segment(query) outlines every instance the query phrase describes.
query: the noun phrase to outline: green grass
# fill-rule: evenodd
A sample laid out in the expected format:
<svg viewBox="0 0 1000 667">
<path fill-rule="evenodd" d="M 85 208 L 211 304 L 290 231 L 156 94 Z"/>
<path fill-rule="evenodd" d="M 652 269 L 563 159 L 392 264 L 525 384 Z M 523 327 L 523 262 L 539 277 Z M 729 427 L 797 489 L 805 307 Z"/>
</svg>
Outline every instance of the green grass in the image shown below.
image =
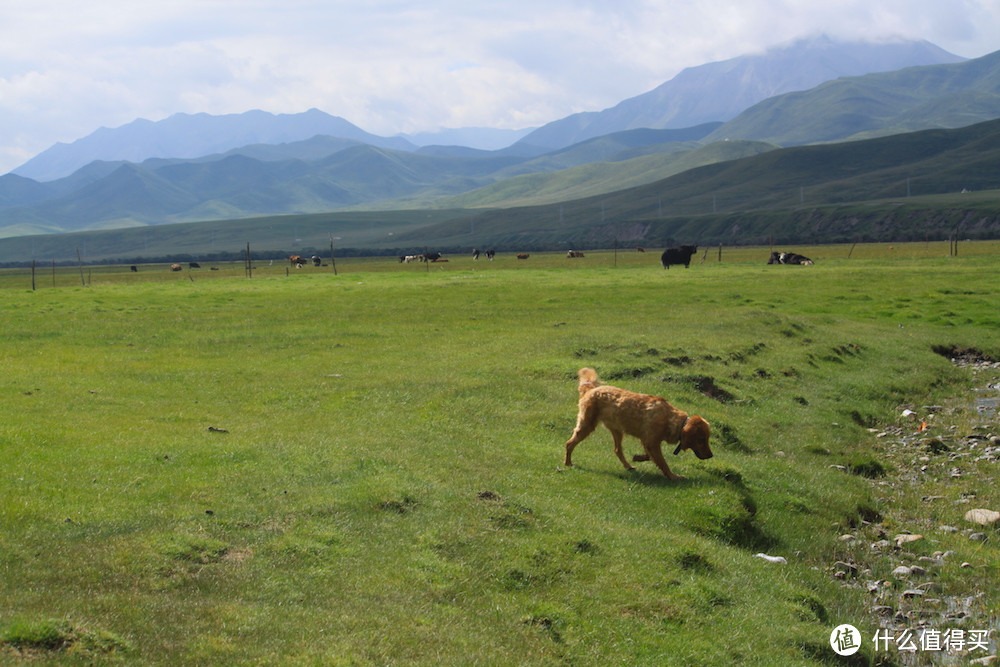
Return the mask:
<svg viewBox="0 0 1000 667">
<path fill-rule="evenodd" d="M 766 267 L 757 248 L 664 272 L 654 254 L 590 253 L 581 261 L 550 254 L 475 263 L 465 257 L 429 267 L 360 259 L 338 262 L 339 271 L 261 266 L 251 281 L 236 267 L 175 274 L 161 267 L 85 269 L 88 288 L 71 271 L 31 292 L 23 270 L 0 273 L 0 390 L 6 407 L 0 426 L 0 663 L 24 658 L 153 664 L 822 664 L 830 660 L 829 631 L 843 621 L 873 633 L 861 592 L 843 588 L 824 570 L 841 553 L 837 536 L 878 512 L 904 515 L 921 501 L 885 495 L 877 480 L 845 473 L 831 465 L 892 465 L 869 428 L 897 420 L 899 404 L 932 402 L 963 393 L 970 377 L 931 349 L 936 345 L 966 345 L 1000 355 L 1000 306 L 994 245 L 969 243 L 961 258 L 941 257 L 940 248 L 917 244 L 892 248 L 803 248 L 820 261 L 813 267 Z M 562 448 L 575 420 L 575 371 L 584 364 L 634 390 L 658 394 L 712 422 L 714 459 L 669 458 L 685 481 L 671 484 L 647 464 L 628 475 L 612 454 L 610 436 L 599 430 L 576 450 L 573 469 L 561 469 Z M 788 557 L 780 567 L 753 556 L 759 550 Z M 995 547 L 980 547 L 979 557 L 996 562 Z M 1000 501 L 987 484 L 978 500 Z"/>
</svg>

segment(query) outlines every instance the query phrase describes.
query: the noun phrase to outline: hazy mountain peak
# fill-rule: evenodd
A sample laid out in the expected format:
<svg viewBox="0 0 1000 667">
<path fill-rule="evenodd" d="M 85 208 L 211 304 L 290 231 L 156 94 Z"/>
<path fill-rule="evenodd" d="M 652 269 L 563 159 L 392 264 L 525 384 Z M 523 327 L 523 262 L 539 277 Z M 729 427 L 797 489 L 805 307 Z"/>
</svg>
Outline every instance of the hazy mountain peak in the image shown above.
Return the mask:
<svg viewBox="0 0 1000 667">
<path fill-rule="evenodd" d="M 746 109 L 767 98 L 794 91 L 808 89 L 833 79 L 901 69 L 906 67 L 960 62 L 964 59 L 923 40 L 874 42 L 842 41 L 822 34 L 771 47 L 766 51 L 684 69 L 673 78 L 651 91 L 623 101 L 614 107 L 598 112 L 585 112 L 552 122 L 526 136 L 522 142 L 551 149 L 563 147 L 612 132 L 643 127 L 665 129 L 690 127 L 708 122 L 728 121 Z"/>
</svg>

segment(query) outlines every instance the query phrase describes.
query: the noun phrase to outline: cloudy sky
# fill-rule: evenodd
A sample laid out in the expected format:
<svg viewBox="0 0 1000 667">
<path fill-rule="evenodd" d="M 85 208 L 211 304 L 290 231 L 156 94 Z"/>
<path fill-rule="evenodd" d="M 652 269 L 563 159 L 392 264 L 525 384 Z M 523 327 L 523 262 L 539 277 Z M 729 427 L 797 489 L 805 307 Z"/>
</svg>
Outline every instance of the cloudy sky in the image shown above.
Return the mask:
<svg viewBox="0 0 1000 667">
<path fill-rule="evenodd" d="M 103 127 L 117 127 L 140 117 L 158 121 L 176 112 L 238 113 L 252 109 L 288 114 L 318 108 L 381 135 L 470 126 L 516 129 L 537 126 L 579 111 L 604 109 L 669 80 L 683 68 L 738 56 L 819 33 L 850 39 L 924 38 L 955 54 L 971 59 L 1000 49 L 1000 0 L 583 0 L 88 0 L 0 0 L 0 175 L 57 142 L 70 142 Z"/>
</svg>

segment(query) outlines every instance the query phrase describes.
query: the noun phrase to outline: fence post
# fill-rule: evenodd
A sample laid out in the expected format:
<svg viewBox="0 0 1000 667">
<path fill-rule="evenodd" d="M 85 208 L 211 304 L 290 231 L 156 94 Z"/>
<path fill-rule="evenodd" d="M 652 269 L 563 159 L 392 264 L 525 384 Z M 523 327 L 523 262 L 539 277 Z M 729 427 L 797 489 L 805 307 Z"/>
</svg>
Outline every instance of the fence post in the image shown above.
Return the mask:
<svg viewBox="0 0 1000 667">
<path fill-rule="evenodd" d="M 86 281 L 85 283 L 82 264 L 82 259 L 79 247 L 77 247 L 76 250 L 78 257 L 78 265 L 80 276 L 82 286 L 86 286 Z"/>
</svg>

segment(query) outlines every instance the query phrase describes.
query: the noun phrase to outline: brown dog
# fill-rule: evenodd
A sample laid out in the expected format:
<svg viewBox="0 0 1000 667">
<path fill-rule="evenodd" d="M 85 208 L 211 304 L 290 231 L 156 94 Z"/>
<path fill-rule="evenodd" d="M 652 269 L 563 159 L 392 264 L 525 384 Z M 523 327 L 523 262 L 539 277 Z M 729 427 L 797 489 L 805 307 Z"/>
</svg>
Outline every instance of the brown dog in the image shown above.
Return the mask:
<svg viewBox="0 0 1000 667">
<path fill-rule="evenodd" d="M 713 457 L 709 445 L 710 427 L 707 421 L 696 415 L 690 416 L 660 397 L 637 393 L 600 383 L 596 371 L 590 368 L 583 368 L 578 371 L 580 400 L 576 427 L 571 437 L 565 444 L 565 466 L 572 467 L 571 456 L 574 448 L 596 429 L 599 423 L 604 424 L 612 434 L 615 454 L 627 470 L 635 469 L 627 462 L 622 449 L 623 434 L 638 437 L 646 454 L 634 457 L 634 461 L 651 460 L 669 479 L 684 479 L 670 471 L 661 451 L 661 442 L 678 443 L 674 455 L 685 449 L 692 449 L 700 460 Z"/>
</svg>

